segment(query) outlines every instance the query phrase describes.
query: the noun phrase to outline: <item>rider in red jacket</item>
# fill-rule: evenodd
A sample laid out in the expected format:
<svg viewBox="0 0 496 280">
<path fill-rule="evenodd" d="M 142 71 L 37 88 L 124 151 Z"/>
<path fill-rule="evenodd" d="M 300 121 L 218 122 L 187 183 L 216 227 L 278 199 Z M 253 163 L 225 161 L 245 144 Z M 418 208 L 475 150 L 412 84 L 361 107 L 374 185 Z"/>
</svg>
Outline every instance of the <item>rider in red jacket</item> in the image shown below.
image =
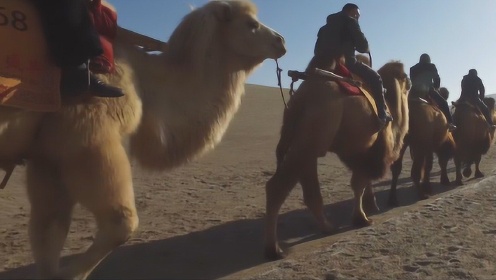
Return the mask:
<svg viewBox="0 0 496 280">
<path fill-rule="evenodd" d="M 89 61 L 103 54 L 103 50 L 100 36 L 95 27 L 89 12 L 90 5 L 99 0 L 31 0 L 39 13 L 49 48 L 50 53 L 56 63 L 61 69 L 61 94 L 65 96 L 87 92 L 100 97 L 118 97 L 123 96 L 122 90 L 104 83 L 95 76 L 89 69 Z"/>
</svg>

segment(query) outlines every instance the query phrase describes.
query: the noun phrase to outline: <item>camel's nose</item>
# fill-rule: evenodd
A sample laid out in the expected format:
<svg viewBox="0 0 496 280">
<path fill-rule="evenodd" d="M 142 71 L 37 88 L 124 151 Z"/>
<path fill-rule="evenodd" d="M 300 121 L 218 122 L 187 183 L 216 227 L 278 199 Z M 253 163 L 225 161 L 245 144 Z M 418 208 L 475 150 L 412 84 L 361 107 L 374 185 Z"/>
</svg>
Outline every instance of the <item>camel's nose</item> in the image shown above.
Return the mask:
<svg viewBox="0 0 496 280">
<path fill-rule="evenodd" d="M 283 36 L 278 33 L 276 33 L 276 38 L 277 42 L 283 44 L 283 45 L 285 44 L 285 40 Z"/>
<path fill-rule="evenodd" d="M 275 46 L 278 51 L 278 56 L 281 57 L 286 53 L 285 40 L 283 36 L 278 33 L 276 33 L 276 37 L 275 39 L 276 41 Z"/>
</svg>

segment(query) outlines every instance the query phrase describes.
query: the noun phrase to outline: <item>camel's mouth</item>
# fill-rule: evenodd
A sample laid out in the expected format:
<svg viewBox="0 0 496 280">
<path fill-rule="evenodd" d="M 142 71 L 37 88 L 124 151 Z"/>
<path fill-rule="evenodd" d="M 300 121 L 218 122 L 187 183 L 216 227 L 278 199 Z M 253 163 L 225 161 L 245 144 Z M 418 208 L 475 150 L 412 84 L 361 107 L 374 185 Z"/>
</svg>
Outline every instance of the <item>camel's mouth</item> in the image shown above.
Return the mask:
<svg viewBox="0 0 496 280">
<path fill-rule="evenodd" d="M 282 39 L 282 40 L 272 44 L 272 49 L 274 50 L 273 57 L 268 57 L 272 59 L 276 59 L 280 58 L 286 54 L 287 50 L 284 43 L 284 39 Z"/>
</svg>

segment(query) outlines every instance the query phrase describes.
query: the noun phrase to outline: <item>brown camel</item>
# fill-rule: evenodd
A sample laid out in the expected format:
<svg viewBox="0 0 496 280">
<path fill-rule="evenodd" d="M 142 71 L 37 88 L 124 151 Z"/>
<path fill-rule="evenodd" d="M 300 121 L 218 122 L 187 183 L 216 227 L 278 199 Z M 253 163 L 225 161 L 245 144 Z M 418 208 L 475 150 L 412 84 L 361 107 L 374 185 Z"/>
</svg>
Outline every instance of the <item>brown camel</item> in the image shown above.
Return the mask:
<svg viewBox="0 0 496 280">
<path fill-rule="evenodd" d="M 410 84 L 402 63 L 395 61 L 386 64 L 378 71 L 387 89 L 386 102 L 394 120 L 378 133 L 378 123 L 376 114 L 372 106 L 364 96 L 347 96 L 336 82 L 330 82 L 311 76 L 301 84 L 289 102 L 284 114 L 280 140 L 276 152 L 278 160 L 277 170 L 266 184 L 266 205 L 265 256 L 271 259 L 283 258 L 284 254 L 277 241 L 277 219 L 280 208 L 295 185 L 299 182 L 303 189 L 304 201 L 315 217 L 321 229 L 325 232 L 332 232 L 332 227 L 324 215 L 323 200 L 321 195 L 317 172 L 317 159 L 324 156 L 328 151 L 336 153 L 344 164 L 352 170 L 351 185 L 354 195 L 353 224 L 360 226 L 370 225 L 372 221 L 367 217 L 362 204 L 363 197 L 367 208 L 377 209 L 371 185 L 371 181 L 382 177 L 391 163 L 398 157 L 404 136 L 408 129 L 408 117 L 407 96 Z M 308 69 L 312 69 L 320 60 L 313 58 Z M 332 66 L 327 65 L 326 70 L 331 70 Z"/>
<path fill-rule="evenodd" d="M 432 188 L 430 182 L 430 175 L 433 163 L 433 153 L 437 154 L 441 171 L 440 183 L 446 186 L 451 184 L 447 174 L 447 164 L 449 159 L 453 157 L 455 148 L 455 142 L 451 134 L 448 130 L 447 121 L 445 117 L 439 109 L 425 100 L 417 98 L 409 98 L 409 131 L 404 141 L 404 145 L 401 151 L 400 156 L 391 166 L 392 175 L 391 186 L 388 203 L 391 206 L 399 206 L 396 195 L 398 178 L 402 169 L 402 162 L 404 154 L 408 146 L 410 147 L 410 154 L 413 161 L 411 172 L 411 178 L 415 187 L 418 189 L 420 199 L 426 199 L 432 192 Z"/>
<path fill-rule="evenodd" d="M 97 98 L 84 96 L 65 102 L 60 111 L 49 113 L 36 113 L 17 109 L 2 107 L 0 113 L 0 162 L 11 162 L 28 155 L 27 192 L 31 206 L 29 233 L 32 252 L 41 277 L 53 279 L 83 279 L 114 249 L 127 241 L 138 226 L 130 162 L 126 148 L 129 144 L 131 156 L 146 169 L 167 170 L 193 160 L 219 143 L 231 120 L 239 108 L 247 76 L 267 58 L 277 59 L 286 53 L 283 37 L 258 21 L 254 4 L 248 1 L 211 1 L 186 15 L 171 36 L 163 53 L 150 53 L 120 40 L 114 45 L 116 57 L 116 74 L 100 77 L 106 81 L 125 90 L 125 97 L 113 99 Z M 66 266 L 59 268 L 60 255 L 68 233 L 74 207 L 77 202 L 86 208 L 95 216 L 97 227 L 96 235 L 87 251 L 72 259 Z"/>
<path fill-rule="evenodd" d="M 482 156 L 487 153 L 494 140 L 494 130 L 489 128 L 485 119 L 481 112 L 474 106 L 466 102 L 457 101 L 452 104 L 455 106 L 453 117 L 457 128 L 453 133 L 457 146 L 454 159 L 456 171 L 456 177 L 455 181 L 456 185 L 462 185 L 462 165 L 464 165 L 463 176 L 470 177 L 472 172 L 471 165 L 475 163 L 475 170 L 474 177 L 479 178 L 484 176 L 479 167 Z M 495 101 L 493 98 L 484 98 L 484 102 L 489 108 L 494 121 Z"/>
</svg>

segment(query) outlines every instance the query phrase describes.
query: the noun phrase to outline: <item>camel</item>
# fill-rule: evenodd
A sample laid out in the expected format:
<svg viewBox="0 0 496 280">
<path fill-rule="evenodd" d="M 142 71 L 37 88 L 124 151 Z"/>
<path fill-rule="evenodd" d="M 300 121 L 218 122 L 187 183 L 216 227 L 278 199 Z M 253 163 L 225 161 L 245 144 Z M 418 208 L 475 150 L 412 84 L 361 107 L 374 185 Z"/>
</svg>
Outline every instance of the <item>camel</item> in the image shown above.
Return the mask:
<svg viewBox="0 0 496 280">
<path fill-rule="evenodd" d="M 286 53 L 284 37 L 257 20 L 255 5 L 248 1 L 212 1 L 186 15 L 172 34 L 163 53 L 147 53 L 140 48 L 117 39 L 115 47 L 117 73 L 100 78 L 125 90 L 125 97 L 114 99 L 88 97 L 65 100 L 60 111 L 49 113 L 37 113 L 4 107 L 0 108 L 0 126 L 1 138 L 0 159 L 4 162 L 11 162 L 27 156 L 27 191 L 31 206 L 29 233 L 32 252 L 41 278 L 86 278 L 97 265 L 114 249 L 127 241 L 138 226 L 129 155 L 147 170 L 165 171 L 192 161 L 218 144 L 240 104 L 246 79 L 254 69 L 266 59 L 278 59 Z M 97 231 L 93 242 L 86 252 L 75 258 L 66 266 L 59 268 L 59 260 L 71 221 L 71 212 L 77 202 L 86 208 L 95 216 Z"/>
<path fill-rule="evenodd" d="M 266 184 L 266 209 L 265 256 L 269 259 L 284 259 L 285 254 L 278 244 L 277 235 L 277 220 L 279 210 L 292 189 L 299 182 L 302 186 L 305 203 L 316 219 L 322 231 L 329 233 L 334 229 L 326 218 L 317 173 L 317 162 L 319 157 L 324 157 L 328 151 L 336 153 L 340 159 L 352 172 L 351 185 L 354 195 L 353 223 L 358 226 L 366 226 L 372 223 L 364 211 L 364 206 L 369 210 L 378 210 L 370 181 L 383 177 L 388 167 L 399 155 L 404 136 L 408 130 L 408 118 L 407 95 L 411 84 L 400 61 L 391 61 L 378 70 L 387 91 L 385 95 L 387 104 L 394 121 L 379 131 L 377 116 L 368 100 L 362 95 L 351 96 L 345 94 L 336 82 L 311 76 L 302 83 L 291 98 L 284 113 L 280 139 L 276 149 L 277 167 L 275 173 Z M 314 56 L 307 69 L 311 69 L 323 63 Z M 335 62 L 327 66 L 323 70 L 332 70 Z"/>
<path fill-rule="evenodd" d="M 458 101 L 453 103 L 454 107 L 454 121 L 458 128 L 453 133 L 457 146 L 454 157 L 456 173 L 455 185 L 463 185 L 462 176 L 466 177 L 470 177 L 472 173 L 471 165 L 475 164 L 474 178 L 480 178 L 484 176 L 479 167 L 482 155 L 486 154 L 494 141 L 494 130 L 489 128 L 484 117 L 476 107 L 468 103 Z M 494 116 L 495 108 L 495 100 L 492 98 L 484 98 L 484 102 L 490 110 L 492 116 Z M 462 165 L 464 166 L 462 173 Z"/>
<path fill-rule="evenodd" d="M 452 135 L 448 130 L 447 120 L 440 110 L 435 107 L 425 100 L 417 98 L 409 98 L 409 132 L 404 140 L 404 144 L 399 157 L 391 166 L 392 177 L 388 203 L 391 206 L 398 206 L 397 193 L 397 182 L 402 169 L 402 165 L 403 157 L 407 147 L 410 146 L 410 154 L 412 159 L 411 178 L 415 187 L 418 191 L 419 199 L 427 199 L 432 192 L 432 187 L 430 183 L 430 178 L 433 162 L 433 154 L 436 153 L 441 171 L 440 184 L 447 186 L 451 184 L 447 174 L 447 166 L 449 159 L 453 157 L 456 145 Z M 445 95 L 447 90 L 442 91 Z"/>
</svg>

